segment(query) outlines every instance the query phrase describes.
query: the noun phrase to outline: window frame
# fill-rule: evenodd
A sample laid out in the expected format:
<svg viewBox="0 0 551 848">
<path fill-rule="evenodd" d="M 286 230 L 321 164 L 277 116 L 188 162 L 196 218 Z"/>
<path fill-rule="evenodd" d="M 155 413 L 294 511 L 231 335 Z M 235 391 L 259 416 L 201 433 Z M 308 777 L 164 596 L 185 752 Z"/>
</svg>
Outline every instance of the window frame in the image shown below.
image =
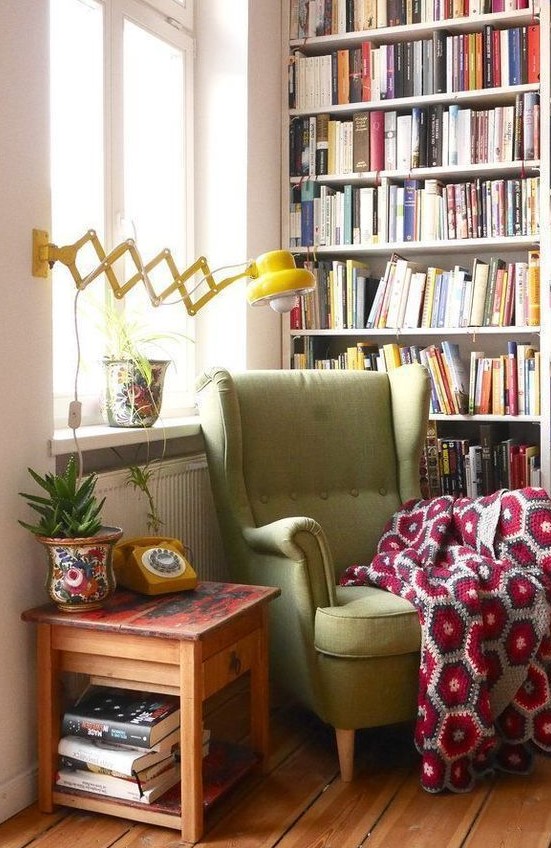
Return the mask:
<svg viewBox="0 0 551 848">
<path fill-rule="evenodd" d="M 194 259 L 194 76 L 195 42 L 193 27 L 193 0 L 187 0 L 182 4 L 174 0 L 95 0 L 103 9 L 103 78 L 104 156 L 103 193 L 105 250 L 110 250 L 129 235 L 124 226 L 124 192 L 123 57 L 124 21 L 128 20 L 166 42 L 171 44 L 182 54 L 184 65 L 184 121 L 185 149 L 184 172 L 185 191 L 184 206 L 185 232 L 185 262 L 188 266 Z M 164 402 L 163 417 L 168 420 L 193 413 L 192 385 L 188 385 L 184 396 L 177 396 L 177 405 Z M 66 427 L 68 405 L 73 398 L 64 392 L 53 396 L 54 410 L 54 426 L 56 430 Z M 192 329 L 185 309 L 182 303 L 182 332 L 188 332 Z M 85 418 L 85 427 L 89 422 L 97 432 L 99 423 Z M 61 332 L 61 328 L 54 324 L 54 332 Z M 145 262 L 153 257 L 144 255 Z"/>
</svg>

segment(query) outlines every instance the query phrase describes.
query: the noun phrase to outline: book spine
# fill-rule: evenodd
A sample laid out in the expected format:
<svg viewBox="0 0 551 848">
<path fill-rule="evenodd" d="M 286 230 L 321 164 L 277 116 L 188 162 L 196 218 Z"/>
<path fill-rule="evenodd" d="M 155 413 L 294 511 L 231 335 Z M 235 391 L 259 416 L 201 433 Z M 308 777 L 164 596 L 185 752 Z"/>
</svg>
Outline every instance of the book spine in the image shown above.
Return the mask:
<svg viewBox="0 0 551 848">
<path fill-rule="evenodd" d="M 528 263 L 527 286 L 527 319 L 526 324 L 529 326 L 538 326 L 540 322 L 540 255 L 538 249 L 529 251 Z"/>
<path fill-rule="evenodd" d="M 380 171 L 384 169 L 384 112 L 381 110 L 375 110 L 370 113 L 370 170 L 375 171 Z"/>
<path fill-rule="evenodd" d="M 100 738 L 107 741 L 132 745 L 133 747 L 150 748 L 151 728 L 141 728 L 133 724 L 124 722 L 118 723 L 92 720 L 79 717 L 69 712 L 64 715 L 61 730 L 62 735 L 73 735 L 91 739 L 96 739 Z"/>
<path fill-rule="evenodd" d="M 507 351 L 505 375 L 506 390 L 505 393 L 505 413 L 514 416 L 519 414 L 518 397 L 518 379 L 517 356 L 517 343 L 514 341 L 507 341 Z"/>
<path fill-rule="evenodd" d="M 404 224 L 403 241 L 415 241 L 417 237 L 416 232 L 416 221 L 417 193 L 420 187 L 420 182 L 417 180 L 406 179 L 404 182 Z"/>
</svg>

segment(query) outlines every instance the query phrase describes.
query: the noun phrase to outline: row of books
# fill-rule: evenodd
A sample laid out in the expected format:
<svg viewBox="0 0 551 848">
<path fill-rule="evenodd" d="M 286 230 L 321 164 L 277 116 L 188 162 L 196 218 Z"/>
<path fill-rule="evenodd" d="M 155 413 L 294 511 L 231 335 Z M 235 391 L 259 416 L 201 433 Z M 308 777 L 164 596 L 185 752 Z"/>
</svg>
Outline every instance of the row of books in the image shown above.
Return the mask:
<svg viewBox="0 0 551 848">
<path fill-rule="evenodd" d="M 289 212 L 289 242 L 291 247 L 358 245 L 503 237 L 538 236 L 540 227 L 539 176 L 505 179 L 478 179 L 446 183 L 436 179 L 419 180 L 405 179 L 398 183 L 383 177 L 378 186 L 360 186 L 346 183 L 341 189 L 310 180 L 291 186 Z"/>
<path fill-rule="evenodd" d="M 467 16 L 524 9 L 530 8 L 530 0 L 412 0 L 408 2 L 404 0 L 290 0 L 290 39 L 297 39 L 362 31 L 376 28 L 455 19 Z"/>
<path fill-rule="evenodd" d="M 357 112 L 349 119 L 331 119 L 328 112 L 312 116 L 296 116 L 291 119 L 289 139 L 290 177 L 358 174 L 385 171 L 409 171 L 413 168 L 491 164 L 539 159 L 539 121 L 540 117 L 539 94 L 531 91 L 516 95 L 514 104 L 485 109 L 460 108 L 457 104 L 434 104 L 426 108 L 414 107 L 408 112 L 374 110 L 370 112 Z"/>
<path fill-rule="evenodd" d="M 289 64 L 288 79 L 289 108 L 306 111 L 340 105 L 479 90 L 528 84 L 539 84 L 540 70 L 539 25 L 533 25 L 500 29 L 487 24 L 481 32 L 450 34 L 440 29 L 434 31 L 430 38 L 374 46 L 369 40 L 355 47 L 337 49 L 323 55 L 309 55 L 300 50 L 294 51 Z"/>
<path fill-rule="evenodd" d="M 423 348 L 416 345 L 407 346 L 389 343 L 395 362 L 402 364 L 409 362 L 419 362 L 427 368 L 431 381 L 431 413 L 449 415 L 463 414 L 498 415 L 540 415 L 540 353 L 528 344 L 517 345 L 515 341 L 507 342 L 507 353 L 494 357 L 485 356 L 484 351 L 471 351 L 469 367 L 463 361 L 458 344 L 445 339 L 439 344 L 433 344 Z M 389 362 L 390 353 L 386 355 Z"/>
<path fill-rule="evenodd" d="M 479 440 L 450 438 L 438 436 L 437 422 L 431 421 L 428 428 L 420 469 L 421 490 L 423 497 L 430 498 L 444 494 L 473 498 L 490 494 L 499 489 L 516 489 L 541 485 L 539 446 L 512 438 L 501 438 L 495 423 L 480 424 Z"/>
<path fill-rule="evenodd" d="M 468 410 L 469 414 L 522 415 L 539 415 L 541 410 L 540 405 L 540 352 L 528 343 L 520 343 L 513 340 L 507 342 L 507 353 L 491 357 L 486 355 L 484 351 L 470 351 L 469 399 Z"/>
<path fill-rule="evenodd" d="M 508 261 L 496 256 L 485 262 L 476 256 L 470 269 L 455 266 L 450 270 L 415 263 L 396 253 L 392 254 L 381 277 L 372 276 L 367 265 L 355 259 L 321 261 L 307 264 L 317 280 L 316 290 L 301 300 L 290 314 L 290 329 L 410 329 L 507 326 L 539 326 L 540 319 L 539 251 L 529 251 L 527 261 Z"/>
<path fill-rule="evenodd" d="M 167 695 L 159 695 L 131 690 L 91 685 L 81 698 L 64 714 L 58 748 L 58 767 L 55 785 L 70 790 L 78 790 L 150 805 L 180 781 L 179 749 L 180 731 L 179 697 Z M 203 732 L 203 757 L 208 753 L 210 733 L 206 728 Z"/>
<path fill-rule="evenodd" d="M 527 415 L 536 416 L 540 414 L 540 353 L 530 345 L 509 341 L 506 354 L 488 358 L 483 351 L 471 351 L 469 367 L 462 359 L 459 344 L 448 340 L 426 346 L 401 344 L 390 342 L 379 345 L 372 342 L 360 342 L 333 356 L 315 357 L 311 339 L 304 338 L 304 350 L 293 353 L 293 368 L 372 370 L 386 372 L 412 362 L 418 362 L 427 369 L 431 383 L 431 413 L 437 415 Z"/>
</svg>

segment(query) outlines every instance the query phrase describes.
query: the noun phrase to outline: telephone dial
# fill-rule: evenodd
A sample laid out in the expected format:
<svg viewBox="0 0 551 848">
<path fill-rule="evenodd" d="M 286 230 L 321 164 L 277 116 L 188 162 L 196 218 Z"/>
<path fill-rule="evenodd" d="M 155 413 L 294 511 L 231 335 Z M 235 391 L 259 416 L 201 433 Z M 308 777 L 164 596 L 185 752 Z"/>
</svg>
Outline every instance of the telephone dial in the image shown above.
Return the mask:
<svg viewBox="0 0 551 848">
<path fill-rule="evenodd" d="M 117 584 L 144 594 L 153 595 L 192 589 L 197 585 L 198 580 L 197 575 L 185 556 L 185 548 L 180 540 L 154 536 L 152 537 L 136 537 L 124 539 L 117 543 L 113 552 L 113 563 Z"/>
</svg>

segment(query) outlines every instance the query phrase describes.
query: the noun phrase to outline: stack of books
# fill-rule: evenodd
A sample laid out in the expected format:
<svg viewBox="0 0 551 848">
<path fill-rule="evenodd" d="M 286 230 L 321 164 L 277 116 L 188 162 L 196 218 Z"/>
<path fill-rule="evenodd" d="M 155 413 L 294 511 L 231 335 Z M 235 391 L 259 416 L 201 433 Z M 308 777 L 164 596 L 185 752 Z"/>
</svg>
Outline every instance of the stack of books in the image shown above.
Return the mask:
<svg viewBox="0 0 551 848">
<path fill-rule="evenodd" d="M 180 780 L 179 748 L 180 732 L 180 718 L 179 699 L 175 696 L 93 685 L 88 688 L 80 699 L 63 716 L 58 752 L 59 757 L 56 785 L 71 790 L 78 790 L 146 804 L 153 803 Z M 203 757 L 208 753 L 210 732 L 203 730 Z"/>
</svg>

